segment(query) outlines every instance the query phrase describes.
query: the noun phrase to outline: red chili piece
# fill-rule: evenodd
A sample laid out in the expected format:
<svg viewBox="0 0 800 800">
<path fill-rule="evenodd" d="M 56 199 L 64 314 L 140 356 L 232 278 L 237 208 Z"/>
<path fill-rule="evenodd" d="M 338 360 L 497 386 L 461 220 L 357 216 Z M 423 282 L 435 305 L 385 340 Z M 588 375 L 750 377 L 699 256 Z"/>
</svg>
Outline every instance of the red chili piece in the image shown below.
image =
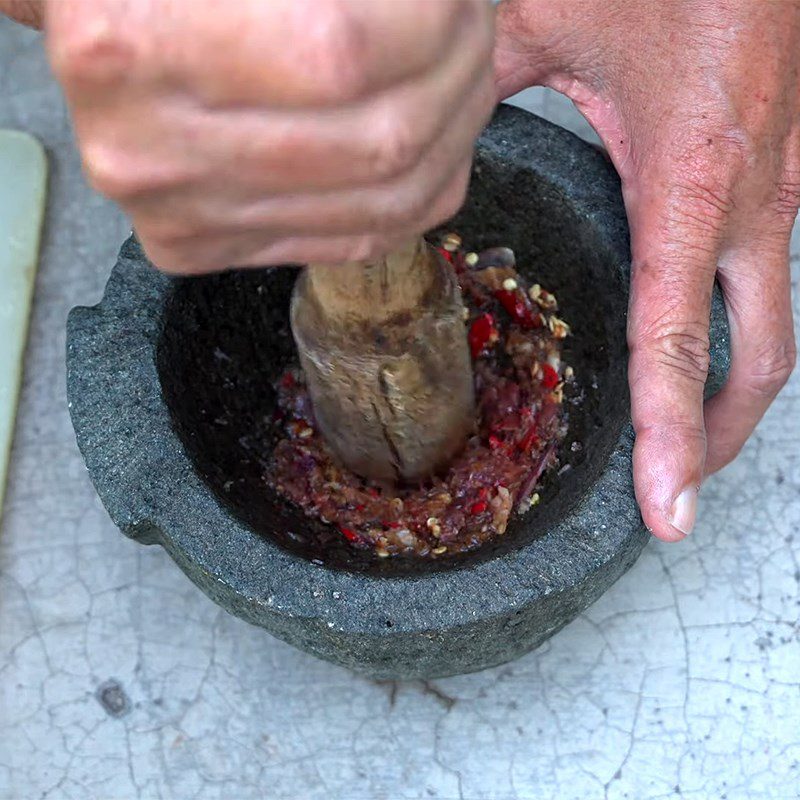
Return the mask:
<svg viewBox="0 0 800 800">
<path fill-rule="evenodd" d="M 538 446 L 539 442 L 539 438 L 535 427 L 532 427 L 520 440 L 517 444 L 517 446 L 522 452 L 529 453 L 534 446 Z"/>
<path fill-rule="evenodd" d="M 295 384 L 294 377 L 291 372 L 286 372 L 281 379 L 281 383 L 282 387 L 287 388 L 292 388 Z"/>
<path fill-rule="evenodd" d="M 476 318 L 472 323 L 469 330 L 468 337 L 471 352 L 473 359 L 478 357 L 492 337 L 496 334 L 493 315 L 487 312 Z"/>
<path fill-rule="evenodd" d="M 472 515 L 476 515 L 484 512 L 487 508 L 487 503 L 484 501 L 478 501 L 472 505 L 470 510 Z"/>
<path fill-rule="evenodd" d="M 353 530 L 339 525 L 339 529 L 342 534 L 348 541 L 353 542 L 360 541 L 358 536 Z"/>
<path fill-rule="evenodd" d="M 489 446 L 493 450 L 499 449 L 503 443 L 501 439 L 494 434 L 490 434 L 488 438 Z"/>
<path fill-rule="evenodd" d="M 554 389 L 559 382 L 559 377 L 557 371 L 549 364 L 546 363 L 542 365 L 542 386 L 547 389 Z"/>
<path fill-rule="evenodd" d="M 525 301 L 524 296 L 518 291 L 509 291 L 502 289 L 495 292 L 494 295 L 514 321 L 524 329 L 529 329 L 541 327 L 542 323 L 541 315 L 534 312 Z"/>
<path fill-rule="evenodd" d="M 465 261 L 465 256 L 463 251 L 457 251 L 451 255 L 453 255 L 451 262 L 454 268 L 455 274 L 460 274 L 464 272 L 466 268 Z"/>
<path fill-rule="evenodd" d="M 440 255 L 444 257 L 448 262 L 453 263 L 453 253 L 449 251 L 442 247 L 436 246 L 436 250 L 438 251 Z"/>
</svg>

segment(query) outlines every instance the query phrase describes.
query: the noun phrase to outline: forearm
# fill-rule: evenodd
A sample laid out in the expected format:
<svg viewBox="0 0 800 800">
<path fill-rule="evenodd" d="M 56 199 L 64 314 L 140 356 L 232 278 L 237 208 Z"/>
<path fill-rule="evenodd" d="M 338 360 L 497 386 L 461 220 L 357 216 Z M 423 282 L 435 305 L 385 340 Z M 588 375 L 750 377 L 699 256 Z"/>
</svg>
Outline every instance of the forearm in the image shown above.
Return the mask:
<svg viewBox="0 0 800 800">
<path fill-rule="evenodd" d="M 16 21 L 27 26 L 39 29 L 43 26 L 44 16 L 44 5 L 43 0 L 0 0 L 0 14 L 4 14 Z"/>
</svg>

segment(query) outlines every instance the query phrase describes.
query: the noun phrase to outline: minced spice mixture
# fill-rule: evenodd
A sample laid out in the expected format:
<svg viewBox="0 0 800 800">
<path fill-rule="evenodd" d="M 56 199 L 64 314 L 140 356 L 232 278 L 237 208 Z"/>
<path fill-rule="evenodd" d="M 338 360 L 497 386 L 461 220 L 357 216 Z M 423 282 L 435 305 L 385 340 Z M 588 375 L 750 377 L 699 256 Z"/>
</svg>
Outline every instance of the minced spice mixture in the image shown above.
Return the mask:
<svg viewBox="0 0 800 800">
<path fill-rule="evenodd" d="M 477 412 L 476 431 L 446 473 L 418 487 L 387 487 L 366 481 L 338 465 L 316 428 L 310 400 L 300 368 L 288 369 L 277 383 L 279 418 L 284 434 L 274 449 L 267 480 L 277 492 L 315 518 L 334 525 L 353 547 L 373 549 L 381 557 L 403 554 L 430 557 L 472 550 L 505 532 L 512 513 L 525 511 L 538 502 L 537 488 L 543 472 L 557 463 L 557 449 L 567 430 L 562 410 L 564 383 L 572 380 L 572 369 L 560 362 L 561 340 L 571 332 L 568 325 L 558 317 L 557 298 L 537 285 L 528 286 L 517 272 L 514 254 L 509 248 L 495 247 L 479 253 L 465 251 L 458 236 L 451 233 L 442 238 L 437 250 L 455 267 L 467 311 L 465 322 L 473 363 Z"/>
</svg>

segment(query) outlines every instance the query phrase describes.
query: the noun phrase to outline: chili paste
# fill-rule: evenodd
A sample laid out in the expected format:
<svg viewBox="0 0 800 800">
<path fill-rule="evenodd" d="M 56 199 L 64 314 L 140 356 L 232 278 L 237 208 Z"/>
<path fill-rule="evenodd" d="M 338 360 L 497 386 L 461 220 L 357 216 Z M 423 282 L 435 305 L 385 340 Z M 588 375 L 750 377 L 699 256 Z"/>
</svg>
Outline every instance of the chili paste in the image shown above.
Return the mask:
<svg viewBox="0 0 800 800">
<path fill-rule="evenodd" d="M 561 362 L 561 343 L 571 330 L 558 316 L 557 297 L 536 285 L 528 286 L 517 271 L 513 252 L 507 248 L 492 248 L 481 253 L 466 252 L 457 234 L 447 234 L 437 248 L 456 270 L 466 309 L 465 323 L 473 364 L 477 419 L 476 431 L 445 473 L 419 486 L 389 487 L 367 482 L 337 463 L 315 425 L 313 411 L 301 370 L 295 367 L 285 372 L 276 386 L 282 434 L 274 450 L 266 480 L 276 491 L 310 516 L 336 526 L 343 537 L 356 548 L 372 548 L 381 558 L 400 554 L 432 557 L 472 550 L 505 532 L 512 514 L 526 511 L 540 499 L 536 491 L 544 472 L 558 463 L 557 449 L 567 430 L 562 408 L 564 382 L 572 380 L 572 370 Z"/>
</svg>

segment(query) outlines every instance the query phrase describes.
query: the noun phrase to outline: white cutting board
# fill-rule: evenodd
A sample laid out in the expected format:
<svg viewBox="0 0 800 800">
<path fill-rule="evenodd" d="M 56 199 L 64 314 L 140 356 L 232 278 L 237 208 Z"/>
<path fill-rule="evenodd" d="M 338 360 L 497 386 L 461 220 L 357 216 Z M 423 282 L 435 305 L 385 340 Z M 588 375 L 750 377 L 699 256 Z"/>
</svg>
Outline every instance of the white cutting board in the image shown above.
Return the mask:
<svg viewBox="0 0 800 800">
<path fill-rule="evenodd" d="M 22 361 L 39 252 L 39 243 L 45 204 L 47 165 L 44 149 L 32 136 L 16 131 L 0 130 L 0 515 L 2 505 L 22 371 Z"/>
</svg>

